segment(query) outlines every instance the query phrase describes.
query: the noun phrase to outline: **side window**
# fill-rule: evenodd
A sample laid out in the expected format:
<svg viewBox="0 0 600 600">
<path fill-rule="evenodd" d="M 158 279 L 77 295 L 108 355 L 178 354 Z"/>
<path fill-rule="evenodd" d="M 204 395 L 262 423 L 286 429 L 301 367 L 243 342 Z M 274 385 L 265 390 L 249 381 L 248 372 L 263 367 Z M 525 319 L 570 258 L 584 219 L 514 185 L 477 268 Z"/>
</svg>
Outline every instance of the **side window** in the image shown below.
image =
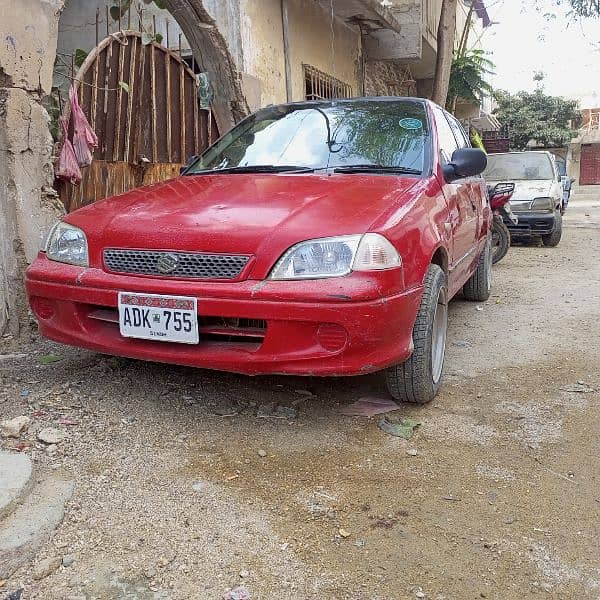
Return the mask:
<svg viewBox="0 0 600 600">
<path fill-rule="evenodd" d="M 458 120 L 451 116 L 452 115 L 446 114 L 448 120 L 456 138 L 460 148 L 470 147 L 471 145 L 469 140 L 462 126 Z"/>
<path fill-rule="evenodd" d="M 442 110 L 434 106 L 433 111 L 437 129 L 442 163 L 446 164 L 450 161 L 453 153 L 458 147 L 454 134 Z"/>
</svg>

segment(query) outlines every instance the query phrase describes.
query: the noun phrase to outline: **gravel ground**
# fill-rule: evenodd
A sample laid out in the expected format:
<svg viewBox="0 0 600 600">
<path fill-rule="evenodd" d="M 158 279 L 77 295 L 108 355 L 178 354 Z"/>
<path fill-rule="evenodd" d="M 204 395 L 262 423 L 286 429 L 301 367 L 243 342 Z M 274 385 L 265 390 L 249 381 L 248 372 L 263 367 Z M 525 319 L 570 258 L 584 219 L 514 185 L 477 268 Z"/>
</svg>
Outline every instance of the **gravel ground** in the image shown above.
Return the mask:
<svg viewBox="0 0 600 600">
<path fill-rule="evenodd" d="M 33 418 L 29 432 L 20 440 L 1 440 L 0 446 L 7 450 L 19 443 L 41 473 L 54 471 L 74 478 L 76 488 L 64 521 L 36 559 L 65 555 L 69 565 L 38 581 L 32 579 L 33 565 L 22 568 L 0 586 L 0 594 L 24 587 L 23 599 L 218 599 L 233 586 L 246 586 L 253 599 L 409 599 L 521 598 L 530 594 L 553 598 L 600 598 L 600 471 L 599 454 L 600 403 L 600 207 L 573 203 L 571 223 L 558 249 L 517 245 L 496 268 L 494 297 L 481 307 L 457 299 L 450 305 L 451 332 L 442 394 L 427 407 L 400 406 L 399 414 L 423 421 L 410 442 L 387 435 L 377 427 L 377 419 L 341 416 L 336 410 L 364 395 L 386 394 L 382 376 L 339 379 L 272 377 L 254 378 L 106 357 L 37 339 L 18 345 L 4 338 L 0 352 L 24 355 L 0 361 L 0 414 L 5 418 L 26 414 Z M 44 426 L 63 429 L 67 437 L 49 451 L 35 436 Z M 60 361 L 41 365 L 49 353 Z M 271 405 L 282 407 L 276 419 Z"/>
</svg>

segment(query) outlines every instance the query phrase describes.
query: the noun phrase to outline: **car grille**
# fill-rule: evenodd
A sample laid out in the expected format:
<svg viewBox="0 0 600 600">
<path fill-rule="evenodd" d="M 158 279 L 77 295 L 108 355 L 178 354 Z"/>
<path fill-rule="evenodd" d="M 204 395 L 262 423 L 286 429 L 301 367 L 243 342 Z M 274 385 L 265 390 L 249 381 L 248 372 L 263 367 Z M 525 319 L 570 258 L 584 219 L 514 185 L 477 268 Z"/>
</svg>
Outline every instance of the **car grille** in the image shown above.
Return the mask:
<svg viewBox="0 0 600 600">
<path fill-rule="evenodd" d="M 251 256 L 239 255 L 211 254 L 116 249 L 104 249 L 104 262 L 107 270 L 112 272 L 154 276 L 199 279 L 236 279 L 241 273 L 249 260 Z"/>
</svg>

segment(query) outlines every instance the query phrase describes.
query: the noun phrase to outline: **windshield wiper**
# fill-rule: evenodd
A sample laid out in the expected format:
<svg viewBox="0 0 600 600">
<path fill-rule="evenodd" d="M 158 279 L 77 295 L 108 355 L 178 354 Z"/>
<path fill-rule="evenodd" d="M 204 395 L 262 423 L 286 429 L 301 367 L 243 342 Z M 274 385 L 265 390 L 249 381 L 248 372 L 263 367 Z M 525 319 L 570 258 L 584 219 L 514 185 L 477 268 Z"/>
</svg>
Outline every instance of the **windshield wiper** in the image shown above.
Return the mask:
<svg viewBox="0 0 600 600">
<path fill-rule="evenodd" d="M 239 166 L 210 169 L 203 169 L 189 172 L 188 175 L 207 174 L 217 174 L 240 173 L 274 173 L 297 172 L 313 172 L 315 168 L 293 165 L 249 165 L 245 166 Z"/>
<path fill-rule="evenodd" d="M 333 169 L 334 173 L 381 173 L 404 174 L 422 175 L 422 170 L 399 166 L 388 166 L 373 164 L 358 164 L 354 165 L 338 166 Z"/>
</svg>

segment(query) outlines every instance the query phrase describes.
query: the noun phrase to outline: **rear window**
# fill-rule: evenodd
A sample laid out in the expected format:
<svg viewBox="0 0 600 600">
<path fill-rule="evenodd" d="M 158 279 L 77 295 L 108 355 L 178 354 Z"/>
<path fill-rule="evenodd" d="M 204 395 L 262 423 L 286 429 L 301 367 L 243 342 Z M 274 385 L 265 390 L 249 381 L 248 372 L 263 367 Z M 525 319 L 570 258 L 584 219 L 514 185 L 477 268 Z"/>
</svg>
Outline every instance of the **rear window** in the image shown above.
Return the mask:
<svg viewBox="0 0 600 600">
<path fill-rule="evenodd" d="M 496 154 L 488 155 L 488 165 L 484 173 L 484 177 L 489 180 L 495 181 L 504 180 L 550 180 L 554 179 L 554 174 L 550 158 L 546 154 L 530 152 L 532 153 Z"/>
</svg>

